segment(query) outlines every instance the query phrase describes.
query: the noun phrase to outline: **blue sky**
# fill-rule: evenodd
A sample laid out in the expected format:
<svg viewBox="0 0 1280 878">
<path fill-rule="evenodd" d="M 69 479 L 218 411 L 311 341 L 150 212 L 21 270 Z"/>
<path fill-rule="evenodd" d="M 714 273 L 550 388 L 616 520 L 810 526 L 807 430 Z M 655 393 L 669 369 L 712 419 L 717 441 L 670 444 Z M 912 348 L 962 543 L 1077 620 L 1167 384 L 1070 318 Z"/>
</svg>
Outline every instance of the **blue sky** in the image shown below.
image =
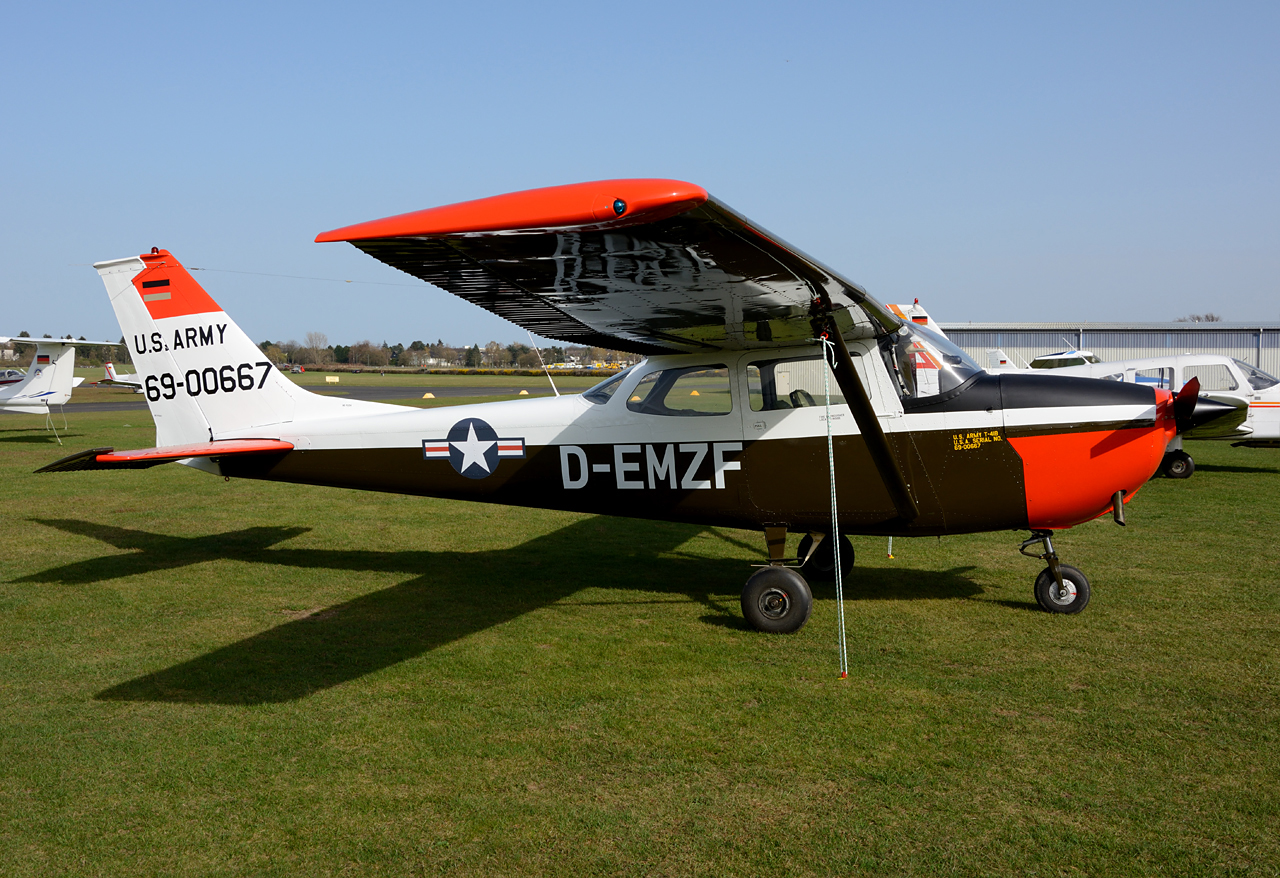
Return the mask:
<svg viewBox="0 0 1280 878">
<path fill-rule="evenodd" d="M 190 266 L 223 269 L 196 276 L 254 339 L 287 339 L 322 330 L 334 341 L 524 341 L 524 331 L 381 265 L 348 245 L 311 243 L 321 230 L 401 212 L 519 189 L 627 175 L 688 179 L 889 301 L 921 300 L 939 320 L 1164 320 L 1207 309 L 1239 321 L 1280 321 L 1280 7 L 1275 4 L 856 4 L 684 3 L 8 4 L 0 15 L 0 248 L 0 332 L 120 336 L 92 262 L 165 246 Z M 265 277 L 261 274 L 357 280 L 358 284 Z"/>
</svg>

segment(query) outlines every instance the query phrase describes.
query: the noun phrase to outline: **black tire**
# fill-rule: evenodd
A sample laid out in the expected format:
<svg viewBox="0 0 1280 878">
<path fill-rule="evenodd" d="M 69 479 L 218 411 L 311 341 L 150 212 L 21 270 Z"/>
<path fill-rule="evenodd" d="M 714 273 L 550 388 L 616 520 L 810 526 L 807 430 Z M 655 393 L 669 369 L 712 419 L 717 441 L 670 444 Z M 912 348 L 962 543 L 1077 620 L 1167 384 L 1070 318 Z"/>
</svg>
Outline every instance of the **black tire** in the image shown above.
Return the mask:
<svg viewBox="0 0 1280 878">
<path fill-rule="evenodd" d="M 769 633 L 792 633 L 799 630 L 807 621 L 812 611 L 812 594 L 805 579 L 793 569 L 780 567 L 763 567 L 749 578 L 742 592 L 741 604 L 745 620 L 757 630 Z"/>
<path fill-rule="evenodd" d="M 1185 479 L 1190 477 L 1195 471 L 1194 461 L 1189 454 L 1181 450 L 1167 453 L 1162 462 L 1161 468 L 1165 477 L 1175 479 Z"/>
<path fill-rule="evenodd" d="M 1075 614 L 1083 611 L 1090 601 L 1091 589 L 1089 581 L 1080 570 L 1072 566 L 1063 564 L 1060 568 L 1067 594 L 1060 595 L 1052 571 L 1047 567 L 1037 576 L 1034 586 L 1035 597 L 1040 607 L 1047 612 L 1066 614 Z"/>
<path fill-rule="evenodd" d="M 834 545 L 830 537 L 826 537 L 819 544 L 813 555 L 803 566 L 803 570 L 815 581 L 835 581 Z M 849 539 L 841 534 L 840 541 L 840 550 L 842 569 L 842 577 L 847 580 L 855 564 L 855 551 Z M 812 537 L 807 534 L 800 541 L 797 552 L 799 558 L 804 560 L 812 545 Z"/>
</svg>

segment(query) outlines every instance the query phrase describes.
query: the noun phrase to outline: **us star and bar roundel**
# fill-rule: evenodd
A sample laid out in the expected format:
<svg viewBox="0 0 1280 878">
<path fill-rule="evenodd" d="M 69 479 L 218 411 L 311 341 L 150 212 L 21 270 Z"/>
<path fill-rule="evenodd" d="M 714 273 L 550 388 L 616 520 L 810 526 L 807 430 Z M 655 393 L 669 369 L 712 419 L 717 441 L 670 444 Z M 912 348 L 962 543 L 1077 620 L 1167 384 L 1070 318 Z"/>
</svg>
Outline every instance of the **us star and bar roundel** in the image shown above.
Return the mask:
<svg viewBox="0 0 1280 878">
<path fill-rule="evenodd" d="M 423 459 L 448 459 L 455 471 L 467 478 L 482 479 L 491 475 L 502 458 L 525 458 L 524 438 L 499 438 L 495 430 L 486 422 L 477 418 L 466 418 L 457 422 L 450 430 L 445 440 L 423 440 Z"/>
</svg>

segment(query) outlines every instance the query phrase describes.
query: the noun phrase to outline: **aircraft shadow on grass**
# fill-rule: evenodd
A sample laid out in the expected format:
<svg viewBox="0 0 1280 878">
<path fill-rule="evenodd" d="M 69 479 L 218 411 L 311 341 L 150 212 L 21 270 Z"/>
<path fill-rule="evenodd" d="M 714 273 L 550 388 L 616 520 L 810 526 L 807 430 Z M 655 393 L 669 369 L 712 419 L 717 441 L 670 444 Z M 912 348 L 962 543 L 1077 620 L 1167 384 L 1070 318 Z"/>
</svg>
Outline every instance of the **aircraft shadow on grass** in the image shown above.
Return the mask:
<svg viewBox="0 0 1280 878">
<path fill-rule="evenodd" d="M 1230 465 L 1200 464 L 1196 463 L 1196 471 L 1201 473 L 1218 472 L 1236 473 L 1257 474 L 1280 474 L 1280 468 Z"/>
<path fill-rule="evenodd" d="M 407 581 L 323 609 L 181 663 L 108 688 L 95 696 L 98 700 L 228 704 L 256 704 L 292 701 L 390 666 L 559 601 L 590 587 L 685 596 L 712 611 L 702 621 L 718 626 L 746 628 L 739 615 L 738 596 L 749 570 L 743 563 L 680 553 L 679 547 L 704 530 L 698 526 L 597 517 L 583 520 L 510 549 L 468 552 L 289 549 L 277 545 L 308 531 L 300 527 L 257 527 L 200 537 L 177 537 L 77 520 L 31 519 L 41 524 L 131 551 L 68 564 L 20 578 L 13 582 L 87 584 L 225 559 L 298 568 L 408 574 Z M 857 571 L 845 590 L 848 599 L 930 599 L 970 597 L 983 591 L 963 576 L 968 567 L 942 572 L 907 569 Z M 815 584 L 816 599 L 833 599 L 834 586 Z M 730 536 L 711 531 L 732 544 L 741 544 Z M 582 603 L 636 603 L 626 600 Z"/>
<path fill-rule="evenodd" d="M 0 436 L 0 443 L 47 444 L 56 445 L 59 437 L 45 428 L 31 428 L 22 430 L 8 429 L 2 429 L 5 434 L 18 434 Z M 63 440 L 79 438 L 80 434 L 66 432 L 59 424 L 60 435 Z"/>
</svg>

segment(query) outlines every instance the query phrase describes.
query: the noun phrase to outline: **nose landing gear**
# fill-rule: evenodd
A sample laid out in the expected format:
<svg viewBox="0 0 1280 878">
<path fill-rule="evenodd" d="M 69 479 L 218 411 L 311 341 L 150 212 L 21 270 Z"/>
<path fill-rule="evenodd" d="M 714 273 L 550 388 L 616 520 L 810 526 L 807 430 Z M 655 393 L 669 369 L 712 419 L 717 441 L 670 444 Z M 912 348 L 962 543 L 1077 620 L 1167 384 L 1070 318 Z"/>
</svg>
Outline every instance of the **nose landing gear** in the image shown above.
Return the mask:
<svg viewBox="0 0 1280 878">
<path fill-rule="evenodd" d="M 1194 461 L 1189 454 L 1180 449 L 1168 453 L 1164 456 L 1159 470 L 1165 477 L 1173 479 L 1185 479 L 1190 477 L 1195 471 Z"/>
<path fill-rule="evenodd" d="M 1061 563 L 1051 541 L 1051 532 L 1046 530 L 1033 531 L 1032 536 L 1021 544 L 1020 551 L 1023 555 L 1047 561 L 1048 565 L 1035 579 L 1034 592 L 1037 602 L 1043 610 L 1054 613 L 1073 614 L 1083 611 L 1091 598 L 1090 584 L 1083 572 L 1072 566 Z M 1041 554 L 1027 549 L 1035 543 L 1040 543 L 1044 550 Z"/>
</svg>

